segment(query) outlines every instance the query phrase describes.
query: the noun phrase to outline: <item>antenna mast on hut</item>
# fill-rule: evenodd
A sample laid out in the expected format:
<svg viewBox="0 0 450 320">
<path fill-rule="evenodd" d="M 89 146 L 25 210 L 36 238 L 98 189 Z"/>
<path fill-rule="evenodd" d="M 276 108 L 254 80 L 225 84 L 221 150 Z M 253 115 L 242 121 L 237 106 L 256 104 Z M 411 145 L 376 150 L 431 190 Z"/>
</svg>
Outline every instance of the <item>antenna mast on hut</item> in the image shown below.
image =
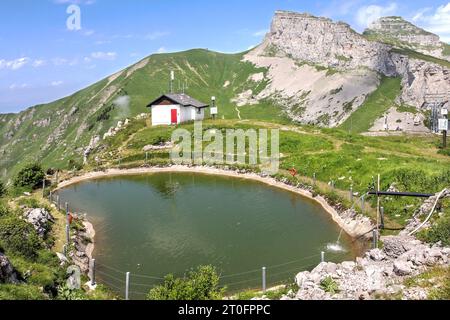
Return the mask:
<svg viewBox="0 0 450 320">
<path fill-rule="evenodd" d="M 175 79 L 175 75 L 174 71 L 171 71 L 170 74 L 170 93 L 173 93 L 173 84 Z"/>
</svg>

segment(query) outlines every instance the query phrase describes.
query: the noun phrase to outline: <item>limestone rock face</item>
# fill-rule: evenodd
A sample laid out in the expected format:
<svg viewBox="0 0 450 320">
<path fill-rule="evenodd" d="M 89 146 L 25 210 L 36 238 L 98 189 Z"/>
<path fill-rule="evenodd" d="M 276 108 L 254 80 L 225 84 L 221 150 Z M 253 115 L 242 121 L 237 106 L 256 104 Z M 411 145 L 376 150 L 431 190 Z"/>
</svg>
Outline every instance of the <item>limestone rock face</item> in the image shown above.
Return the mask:
<svg viewBox="0 0 450 320">
<path fill-rule="evenodd" d="M 398 74 L 402 77 L 402 85 L 401 102 L 418 108 L 422 107 L 426 101 L 426 95 L 441 94 L 448 99 L 450 96 L 450 69 L 438 64 L 433 63 L 416 59 L 412 59 L 404 55 L 393 53 L 392 58 L 396 66 Z"/>
<path fill-rule="evenodd" d="M 348 24 L 341 22 L 334 22 L 330 19 L 314 17 L 308 14 L 300 14 L 291 12 L 277 11 L 273 20 L 270 32 L 266 37 L 262 50 L 269 54 L 279 51 L 283 54 L 302 61 L 307 61 L 328 67 L 344 70 L 352 69 L 363 66 L 387 75 L 396 75 L 395 66 L 389 55 L 390 47 L 381 43 L 369 41 L 351 29 Z"/>
<path fill-rule="evenodd" d="M 439 58 L 450 59 L 443 54 L 444 50 L 444 45 L 440 40 L 439 36 L 426 31 L 399 17 L 382 17 L 371 24 L 364 32 L 365 35 L 371 38 L 388 43 L 401 48 L 411 49 L 421 53 Z"/>
<path fill-rule="evenodd" d="M 332 299 L 342 300 L 373 299 L 378 295 L 391 294 L 404 291 L 403 283 L 405 279 L 419 274 L 431 266 L 448 266 L 450 249 L 437 246 L 431 247 L 413 238 L 405 236 L 390 236 L 382 239 L 385 246 L 383 250 L 375 249 L 368 252 L 365 257 L 356 259 L 356 263 L 351 261 L 337 264 L 324 262 L 311 271 L 305 271 L 296 275 L 295 281 L 300 289 L 294 299 L 307 300 Z M 327 293 L 320 283 L 326 278 L 332 278 L 340 290 L 335 293 Z M 427 295 L 424 291 L 417 292 L 412 289 L 402 295 L 407 299 L 425 299 Z"/>
<path fill-rule="evenodd" d="M 24 219 L 25 217 L 26 221 L 32 224 L 40 237 L 44 237 L 44 235 L 48 232 L 49 224 L 49 223 L 53 221 L 54 219 L 50 213 L 46 210 L 42 208 L 38 208 L 36 209 L 31 209 L 27 210 L 24 214 Z"/>
<path fill-rule="evenodd" d="M 423 124 L 423 119 L 420 112 L 426 111 L 426 98 L 431 95 L 442 94 L 448 98 L 450 94 L 450 68 L 442 61 L 421 60 L 396 49 L 398 42 L 404 43 L 408 50 L 410 44 L 417 43 L 425 47 L 435 45 L 443 52 L 444 44 L 440 47 L 439 37 L 424 31 L 405 21 L 392 18 L 381 19 L 367 32 L 378 35 L 373 42 L 368 35 L 364 36 L 353 31 L 348 24 L 310 15 L 283 11 L 276 11 L 270 30 L 262 44 L 251 51 L 243 59 L 268 70 L 264 75 L 252 75 L 248 81 L 268 83 L 262 91 L 256 94 L 251 91 L 237 93 L 233 101 L 239 106 L 256 104 L 265 99 L 269 99 L 282 107 L 290 118 L 302 123 L 333 127 L 340 125 L 357 109 L 363 104 L 368 95 L 375 91 L 380 82 L 377 74 L 400 77 L 402 81 L 402 90 L 397 100 L 399 105 L 403 104 L 415 107 L 419 112 L 410 122 L 407 118 L 406 125 L 400 128 L 407 131 L 429 131 Z M 384 40 L 386 38 L 392 39 L 393 35 L 398 36 L 397 42 Z M 378 121 L 383 128 L 386 114 Z M 404 24 L 406 29 L 396 30 Z M 398 127 L 392 126 L 394 130 Z"/>
</svg>

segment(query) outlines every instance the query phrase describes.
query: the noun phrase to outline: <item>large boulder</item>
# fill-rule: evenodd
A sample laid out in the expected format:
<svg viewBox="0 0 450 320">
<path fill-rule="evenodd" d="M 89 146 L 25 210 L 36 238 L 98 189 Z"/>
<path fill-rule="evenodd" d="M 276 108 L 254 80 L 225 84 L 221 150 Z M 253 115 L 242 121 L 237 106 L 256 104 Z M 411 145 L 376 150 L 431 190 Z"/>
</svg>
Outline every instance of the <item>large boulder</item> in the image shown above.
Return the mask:
<svg viewBox="0 0 450 320">
<path fill-rule="evenodd" d="M 18 278 L 18 274 L 12 265 L 9 260 L 4 254 L 0 252 L 0 284 L 10 283 L 14 284 L 19 282 Z"/>
<path fill-rule="evenodd" d="M 422 244 L 421 242 L 412 237 L 406 236 L 388 236 L 382 238 L 384 246 L 383 250 L 386 255 L 391 258 L 395 259 L 397 258 L 406 252 L 412 249 L 417 246 Z"/>
<path fill-rule="evenodd" d="M 397 260 L 395 261 L 394 262 L 394 271 L 396 275 L 401 276 L 407 276 L 412 274 L 413 272 L 413 266 L 412 262 L 404 260 Z"/>
<path fill-rule="evenodd" d="M 45 209 L 41 208 L 38 208 L 34 209 L 30 209 L 25 212 L 24 215 L 25 220 L 33 225 L 35 229 L 40 237 L 44 237 L 47 233 L 49 231 L 49 227 L 50 223 L 54 221 L 54 219 L 52 215 Z"/>
</svg>

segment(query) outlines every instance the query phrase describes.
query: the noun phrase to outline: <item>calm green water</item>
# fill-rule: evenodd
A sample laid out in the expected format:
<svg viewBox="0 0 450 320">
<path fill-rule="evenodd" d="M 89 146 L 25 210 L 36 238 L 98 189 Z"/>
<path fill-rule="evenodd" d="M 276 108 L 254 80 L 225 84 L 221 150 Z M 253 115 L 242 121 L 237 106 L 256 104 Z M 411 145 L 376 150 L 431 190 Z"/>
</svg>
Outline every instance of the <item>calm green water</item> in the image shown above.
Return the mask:
<svg viewBox="0 0 450 320">
<path fill-rule="evenodd" d="M 327 251 L 327 245 L 336 243 L 341 231 L 319 205 L 298 195 L 257 182 L 227 177 L 176 173 L 163 173 L 142 176 L 116 177 L 83 182 L 60 191 L 61 199 L 70 204 L 71 210 L 81 213 L 87 213 L 97 232 L 94 255 L 98 264 L 97 278 L 123 295 L 124 289 L 125 272 L 131 272 L 131 289 L 133 298 L 143 298 L 150 287 L 161 282 L 157 279 L 171 273 L 180 276 L 187 270 L 200 265 L 209 264 L 216 266 L 223 276 L 222 282 L 232 291 L 245 288 L 261 288 L 261 267 L 266 266 L 268 286 L 294 277 L 297 272 L 315 267 L 320 261 L 320 251 L 326 251 L 327 260 L 338 261 L 354 258 L 356 252 L 347 236 L 341 235 L 340 243 L 346 252 Z"/>
</svg>

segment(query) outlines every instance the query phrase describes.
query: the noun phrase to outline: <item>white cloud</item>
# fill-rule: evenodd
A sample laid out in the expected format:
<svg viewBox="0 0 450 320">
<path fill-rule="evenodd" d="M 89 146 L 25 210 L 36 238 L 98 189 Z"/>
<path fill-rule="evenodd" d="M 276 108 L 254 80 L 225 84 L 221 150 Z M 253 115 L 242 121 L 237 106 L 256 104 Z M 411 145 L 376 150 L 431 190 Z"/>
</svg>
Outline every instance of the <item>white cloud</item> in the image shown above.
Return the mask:
<svg viewBox="0 0 450 320">
<path fill-rule="evenodd" d="M 257 31 L 252 34 L 254 37 L 258 37 L 265 36 L 268 32 L 268 30 L 267 29 L 263 29 L 258 31 Z"/>
<path fill-rule="evenodd" d="M 83 35 L 88 36 L 90 36 L 94 34 L 96 32 L 93 30 L 87 30 L 83 32 Z"/>
<path fill-rule="evenodd" d="M 340 0 L 331 0 L 333 1 L 329 1 L 329 3 L 324 9 L 320 15 L 321 16 L 330 17 L 334 17 L 345 16 L 352 13 L 356 6 L 357 6 L 364 0 L 348 0 L 344 1 Z"/>
<path fill-rule="evenodd" d="M 93 52 L 90 57 L 93 59 L 102 60 L 106 60 L 111 61 L 116 59 L 117 57 L 117 53 L 115 52 L 104 52 L 98 51 L 100 52 Z"/>
<path fill-rule="evenodd" d="M 112 42 L 109 40 L 99 40 L 95 42 L 95 45 L 100 45 L 109 44 Z"/>
<path fill-rule="evenodd" d="M 146 39 L 151 40 L 156 40 L 158 39 L 166 36 L 169 35 L 169 32 L 165 31 L 157 31 L 149 33 L 143 37 Z"/>
<path fill-rule="evenodd" d="M 52 83 L 51 81 L 51 86 L 56 87 L 61 86 L 63 83 L 63 81 L 53 81 Z"/>
<path fill-rule="evenodd" d="M 24 89 L 30 86 L 26 83 L 21 83 L 23 84 L 13 84 L 9 86 L 10 91 L 11 90 Z"/>
<path fill-rule="evenodd" d="M 95 0 L 54 0 L 54 3 L 57 4 L 76 4 L 91 5 L 95 3 Z"/>
<path fill-rule="evenodd" d="M 34 60 L 34 62 L 32 64 L 33 67 L 38 68 L 36 67 L 41 67 L 45 65 L 46 65 L 46 61 L 44 60 L 36 59 L 38 60 Z"/>
<path fill-rule="evenodd" d="M 151 40 L 151 41 L 159 39 L 166 36 L 170 34 L 170 32 L 166 31 L 155 31 L 144 34 L 132 34 L 134 33 L 126 34 L 116 34 L 111 37 L 111 39 L 136 39 L 147 40 Z"/>
<path fill-rule="evenodd" d="M 450 1 L 447 4 L 439 6 L 433 13 L 431 8 L 426 8 L 419 10 L 413 18 L 414 22 L 423 28 L 440 36 L 442 41 L 450 42 Z"/>
<path fill-rule="evenodd" d="M 386 6 L 373 5 L 365 6 L 359 8 L 356 14 L 356 20 L 358 24 L 362 27 L 367 27 L 373 22 L 380 18 L 380 17 L 392 15 L 397 11 L 398 7 L 396 3 L 392 3 Z"/>
<path fill-rule="evenodd" d="M 130 97 L 128 96 L 121 96 L 117 98 L 112 102 L 115 104 L 115 105 L 121 108 L 128 108 L 130 103 Z"/>
<path fill-rule="evenodd" d="M 157 51 L 158 54 L 166 53 L 167 51 L 168 50 L 164 47 L 160 47 Z"/>
<path fill-rule="evenodd" d="M 27 57 L 24 57 L 20 58 L 12 60 L 7 60 L 1 59 L 0 62 L 0 69 L 4 69 L 17 70 L 23 67 L 28 64 L 31 60 L 31 59 Z"/>
<path fill-rule="evenodd" d="M 52 58 L 52 62 L 55 66 L 59 66 L 64 65 L 68 63 L 68 60 L 64 58 L 54 58 L 53 60 Z"/>
</svg>

